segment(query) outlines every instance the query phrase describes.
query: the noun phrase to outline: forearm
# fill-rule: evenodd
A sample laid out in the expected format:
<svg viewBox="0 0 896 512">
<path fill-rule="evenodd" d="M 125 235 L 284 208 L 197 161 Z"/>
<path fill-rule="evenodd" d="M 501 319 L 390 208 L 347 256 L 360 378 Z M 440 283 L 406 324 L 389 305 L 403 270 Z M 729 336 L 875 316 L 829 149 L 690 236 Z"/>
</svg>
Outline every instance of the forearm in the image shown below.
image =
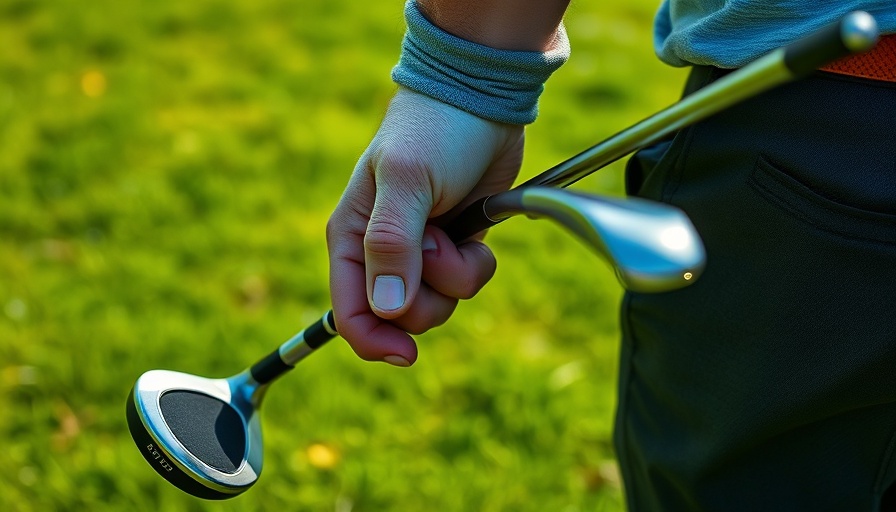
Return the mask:
<svg viewBox="0 0 896 512">
<path fill-rule="evenodd" d="M 436 25 L 455 36 L 493 48 L 509 50 L 547 51 L 552 48 L 561 20 L 570 0 L 416 0 L 421 12 Z"/>
</svg>

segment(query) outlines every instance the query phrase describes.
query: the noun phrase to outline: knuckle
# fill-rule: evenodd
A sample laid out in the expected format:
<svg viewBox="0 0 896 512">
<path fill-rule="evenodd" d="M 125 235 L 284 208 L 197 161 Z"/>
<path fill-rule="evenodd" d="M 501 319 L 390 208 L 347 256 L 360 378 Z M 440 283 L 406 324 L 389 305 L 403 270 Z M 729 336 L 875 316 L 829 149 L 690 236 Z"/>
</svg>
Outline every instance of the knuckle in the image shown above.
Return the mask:
<svg viewBox="0 0 896 512">
<path fill-rule="evenodd" d="M 365 212 L 362 208 L 349 201 L 341 201 L 334 210 L 327 220 L 325 234 L 327 243 L 329 247 L 333 247 L 350 236 L 363 232 L 364 226 L 366 226 L 370 218 L 369 212 Z"/>
<path fill-rule="evenodd" d="M 380 181 L 391 183 L 394 188 L 406 190 L 424 190 L 432 187 L 431 180 L 433 165 L 424 155 L 429 154 L 429 151 L 416 151 L 412 152 L 406 149 L 393 148 L 385 144 L 376 153 L 374 170 L 377 177 Z"/>
<path fill-rule="evenodd" d="M 457 305 L 457 300 L 447 300 L 437 307 L 420 310 L 415 311 L 413 315 L 407 315 L 402 321 L 401 327 L 410 334 L 419 335 L 424 333 L 433 328 L 443 325 L 450 317 L 453 313 Z"/>
<path fill-rule="evenodd" d="M 377 169 L 380 173 L 393 174 L 404 176 L 412 176 L 418 174 L 421 169 L 427 167 L 423 159 L 416 155 L 407 151 L 389 149 L 386 145 L 379 154 Z"/>
<path fill-rule="evenodd" d="M 431 328 L 436 326 L 429 326 L 422 323 L 413 323 L 405 327 L 406 332 L 413 335 L 420 335 L 425 333 Z"/>
<path fill-rule="evenodd" d="M 469 246 L 467 250 L 471 251 L 470 256 L 475 256 L 466 260 L 470 263 L 470 272 L 455 280 L 455 290 L 458 299 L 470 299 L 476 295 L 494 275 L 496 268 L 496 261 L 490 250 L 483 243 L 476 243 Z"/>
<path fill-rule="evenodd" d="M 471 299 L 478 293 L 482 286 L 474 277 L 468 277 L 458 280 L 456 283 L 456 298 L 464 300 Z"/>
<path fill-rule="evenodd" d="M 369 332 L 358 324 L 356 316 L 343 316 L 340 311 L 334 308 L 334 317 L 336 325 L 340 326 L 340 335 L 348 344 L 357 356 L 363 360 L 368 361 L 373 361 L 378 360 L 381 356 L 374 346 L 369 343 Z"/>
<path fill-rule="evenodd" d="M 341 223 L 335 212 L 329 218 L 326 225 L 325 236 L 326 234 L 326 241 L 329 247 L 333 247 L 338 239 L 341 238 Z"/>
<path fill-rule="evenodd" d="M 400 254 L 406 252 L 416 243 L 413 239 L 407 226 L 400 222 L 382 218 L 370 223 L 366 234 L 364 240 L 365 249 L 371 252 L 382 254 Z"/>
</svg>

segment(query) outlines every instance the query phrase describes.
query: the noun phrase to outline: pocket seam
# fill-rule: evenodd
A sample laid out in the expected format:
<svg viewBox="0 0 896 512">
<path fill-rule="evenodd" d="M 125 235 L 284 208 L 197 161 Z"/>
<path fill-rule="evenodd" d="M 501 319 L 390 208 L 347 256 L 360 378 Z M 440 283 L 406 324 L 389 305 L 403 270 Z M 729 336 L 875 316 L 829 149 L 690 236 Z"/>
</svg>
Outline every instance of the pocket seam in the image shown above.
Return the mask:
<svg viewBox="0 0 896 512">
<path fill-rule="evenodd" d="M 893 243 L 896 239 L 892 236 L 888 237 L 880 233 L 888 225 L 896 227 L 896 216 L 862 209 L 840 203 L 818 194 L 809 187 L 787 174 L 760 154 L 748 179 L 750 186 L 773 204 L 787 211 L 800 220 L 816 228 L 845 238 L 887 243 Z M 836 225 L 835 215 L 844 218 L 839 223 L 850 222 L 850 229 Z M 827 221 L 818 217 L 828 217 Z"/>
</svg>

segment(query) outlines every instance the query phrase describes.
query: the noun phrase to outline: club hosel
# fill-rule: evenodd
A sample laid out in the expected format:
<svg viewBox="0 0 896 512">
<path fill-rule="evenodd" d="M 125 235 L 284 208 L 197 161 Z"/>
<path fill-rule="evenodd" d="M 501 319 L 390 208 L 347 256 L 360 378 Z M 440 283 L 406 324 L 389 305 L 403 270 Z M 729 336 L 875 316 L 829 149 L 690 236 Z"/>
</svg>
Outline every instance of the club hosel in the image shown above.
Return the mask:
<svg viewBox="0 0 896 512">
<path fill-rule="evenodd" d="M 333 313 L 331 309 L 317 321 L 285 342 L 275 350 L 250 367 L 249 372 L 254 380 L 261 384 L 266 384 L 292 369 L 296 363 L 303 359 L 337 335 Z"/>
<path fill-rule="evenodd" d="M 270 385 L 279 375 L 273 379 L 265 383 L 258 382 L 250 369 L 248 369 L 227 379 L 229 385 L 231 390 L 231 399 L 234 404 L 240 405 L 239 409 L 243 410 L 256 409 L 260 409 L 264 397 Z"/>
</svg>

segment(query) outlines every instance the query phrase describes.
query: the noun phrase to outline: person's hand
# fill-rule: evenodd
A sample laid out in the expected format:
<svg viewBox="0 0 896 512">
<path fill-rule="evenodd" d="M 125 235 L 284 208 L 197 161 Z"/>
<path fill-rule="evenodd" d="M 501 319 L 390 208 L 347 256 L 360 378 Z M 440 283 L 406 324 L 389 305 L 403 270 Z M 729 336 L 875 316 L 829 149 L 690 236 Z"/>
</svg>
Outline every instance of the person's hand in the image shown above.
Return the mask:
<svg viewBox="0 0 896 512">
<path fill-rule="evenodd" d="M 477 238 L 455 245 L 437 225 L 477 199 L 510 188 L 520 168 L 523 149 L 523 127 L 489 121 L 405 88 L 399 88 L 376 135 L 357 164 L 346 189 L 327 225 L 332 305 L 339 333 L 362 359 L 407 366 L 417 359 L 417 348 L 410 334 L 419 334 L 445 322 L 453 312 L 459 299 L 471 298 L 494 274 L 496 263 L 492 252 Z"/>
</svg>

